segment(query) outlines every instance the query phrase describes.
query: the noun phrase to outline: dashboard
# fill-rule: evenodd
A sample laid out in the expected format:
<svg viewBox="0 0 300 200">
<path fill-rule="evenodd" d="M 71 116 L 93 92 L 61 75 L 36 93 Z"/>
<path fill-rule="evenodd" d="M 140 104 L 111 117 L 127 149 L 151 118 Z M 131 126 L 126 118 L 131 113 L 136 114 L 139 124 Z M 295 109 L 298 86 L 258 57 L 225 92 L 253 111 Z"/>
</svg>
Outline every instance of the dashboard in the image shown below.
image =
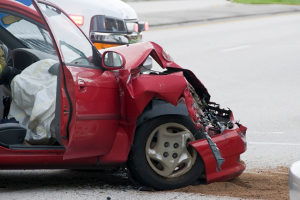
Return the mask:
<svg viewBox="0 0 300 200">
<path fill-rule="evenodd" d="M 11 50 L 8 62 L 8 65 L 13 67 L 17 69 L 22 71 L 23 70 L 27 67 L 36 62 L 40 60 L 47 59 L 53 59 L 58 61 L 58 57 L 51 54 L 48 54 L 38 50 L 25 48 L 16 48 L 18 49 Z"/>
</svg>

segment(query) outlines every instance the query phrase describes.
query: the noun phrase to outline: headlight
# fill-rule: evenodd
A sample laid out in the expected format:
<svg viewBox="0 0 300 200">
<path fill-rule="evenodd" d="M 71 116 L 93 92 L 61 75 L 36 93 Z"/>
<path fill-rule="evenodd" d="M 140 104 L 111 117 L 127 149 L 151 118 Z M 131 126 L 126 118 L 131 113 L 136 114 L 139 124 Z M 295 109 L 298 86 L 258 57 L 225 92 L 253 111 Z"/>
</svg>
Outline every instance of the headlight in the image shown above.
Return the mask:
<svg viewBox="0 0 300 200">
<path fill-rule="evenodd" d="M 127 21 L 126 23 L 128 32 L 131 33 L 135 33 L 133 32 L 139 33 L 143 31 L 145 31 L 149 30 L 149 26 L 148 22 L 143 22 L 131 21 Z"/>
<path fill-rule="evenodd" d="M 112 33 L 116 33 L 123 34 L 127 33 L 127 27 L 123 19 L 113 18 L 115 17 L 110 17 L 102 15 L 92 16 L 91 23 L 90 32 Z"/>
</svg>

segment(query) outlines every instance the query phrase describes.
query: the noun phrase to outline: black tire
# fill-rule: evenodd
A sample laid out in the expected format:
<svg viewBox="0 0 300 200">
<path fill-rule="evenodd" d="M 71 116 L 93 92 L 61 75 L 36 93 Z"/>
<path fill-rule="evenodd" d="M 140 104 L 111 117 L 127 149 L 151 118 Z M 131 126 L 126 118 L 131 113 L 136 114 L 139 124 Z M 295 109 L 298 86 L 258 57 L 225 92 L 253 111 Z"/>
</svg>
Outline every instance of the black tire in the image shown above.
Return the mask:
<svg viewBox="0 0 300 200">
<path fill-rule="evenodd" d="M 195 139 L 200 139 L 201 137 L 199 133 L 196 130 L 193 123 L 189 118 L 185 116 L 173 115 L 167 115 L 165 116 L 161 116 L 147 121 L 137 128 L 134 141 L 129 157 L 128 162 L 128 167 L 130 171 L 132 178 L 142 185 L 145 186 L 151 187 L 157 190 L 165 190 L 178 188 L 186 186 L 191 184 L 195 182 L 200 176 L 204 170 L 204 165 L 202 160 L 198 153 L 190 146 L 188 148 L 187 146 L 188 152 L 193 151 L 191 154 L 193 158 L 193 164 L 189 165 L 189 167 L 185 173 L 175 177 L 165 177 L 156 172 L 155 170 L 160 171 L 155 169 L 153 164 L 149 164 L 149 155 L 147 158 L 146 152 L 146 148 L 147 142 L 150 136 L 150 139 L 156 129 L 158 127 L 164 126 L 166 124 L 174 123 L 179 124 L 187 128 L 193 135 Z M 154 134 L 159 134 L 158 131 Z M 172 173 L 176 171 L 174 170 Z"/>
</svg>

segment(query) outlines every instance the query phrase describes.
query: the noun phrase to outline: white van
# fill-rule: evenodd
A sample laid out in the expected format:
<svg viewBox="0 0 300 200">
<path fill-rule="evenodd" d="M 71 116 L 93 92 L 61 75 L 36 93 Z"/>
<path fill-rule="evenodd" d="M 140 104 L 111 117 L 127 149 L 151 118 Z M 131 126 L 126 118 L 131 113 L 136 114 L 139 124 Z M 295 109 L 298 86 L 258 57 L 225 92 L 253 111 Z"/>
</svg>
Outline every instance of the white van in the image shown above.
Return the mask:
<svg viewBox="0 0 300 200">
<path fill-rule="evenodd" d="M 98 49 L 106 48 L 126 44 L 135 43 L 141 41 L 142 37 L 142 31 L 148 30 L 149 27 L 147 22 L 143 22 L 139 21 L 136 12 L 127 4 L 120 0 L 84 0 L 86 1 L 78 0 L 47 0 L 62 8 L 84 32 L 85 34 L 89 36 L 91 40 Z"/>
</svg>

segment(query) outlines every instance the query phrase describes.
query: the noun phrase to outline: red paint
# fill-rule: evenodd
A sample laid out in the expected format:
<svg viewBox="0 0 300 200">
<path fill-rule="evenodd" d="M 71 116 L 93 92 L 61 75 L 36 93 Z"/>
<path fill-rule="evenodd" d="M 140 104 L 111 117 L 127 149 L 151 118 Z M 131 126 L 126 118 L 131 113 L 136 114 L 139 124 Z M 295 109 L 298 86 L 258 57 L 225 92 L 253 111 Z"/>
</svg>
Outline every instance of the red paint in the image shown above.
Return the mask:
<svg viewBox="0 0 300 200">
<path fill-rule="evenodd" d="M 126 61 L 125 66 L 121 69 L 114 71 L 104 71 L 99 68 L 89 68 L 82 66 L 67 66 L 61 62 L 61 75 L 60 90 L 61 96 L 57 97 L 60 101 L 61 132 L 62 142 L 66 150 L 12 150 L 0 146 L 0 169 L 57 168 L 97 167 L 102 164 L 121 164 L 126 163 L 134 137 L 137 119 L 152 99 L 157 98 L 175 105 L 184 99 L 190 115 L 194 122 L 198 121 L 196 113 L 192 107 L 193 99 L 187 88 L 187 81 L 183 74 L 188 75 L 190 79 L 189 82 L 199 91 L 209 99 L 209 94 L 203 85 L 191 71 L 183 69 L 173 61 L 169 55 L 158 45 L 152 42 L 147 42 L 124 46 L 108 49 L 119 53 Z M 245 169 L 245 165 L 239 162 L 240 154 L 246 150 L 245 137 L 246 127 L 236 125 L 232 130 L 226 130 L 221 134 L 213 136 L 213 141 L 217 144 L 224 159 L 221 172 L 216 171 L 217 165 L 206 140 L 198 140 L 191 143 L 201 156 L 205 166 L 206 177 L 208 182 L 228 180 L 239 175 Z M 141 65 L 150 54 L 162 68 L 172 68 L 182 70 L 168 75 L 147 75 L 138 73 Z M 0 8 L 9 10 L 26 16 L 42 24 L 46 24 L 37 13 L 18 3 L 9 0 L 0 2 Z M 60 61 L 63 61 L 63 57 L 59 55 Z M 232 113 L 230 120 L 234 121 Z M 68 93 L 70 101 L 66 98 Z M 60 50 L 56 49 L 59 54 Z"/>
<path fill-rule="evenodd" d="M 4 0 L 0 1 L 0 7 L 1 9 L 16 13 L 18 13 L 31 19 L 43 25 L 45 24 L 43 20 L 42 20 L 40 16 L 36 11 L 36 10 L 30 8 L 20 3 L 18 3 L 14 1 L 10 0 L 8 0 L 2 1 Z"/>
<path fill-rule="evenodd" d="M 246 145 L 244 142 L 244 140 L 239 133 L 245 134 L 246 128 L 242 126 L 238 127 L 236 126 L 235 128 L 230 130 L 226 130 L 221 134 L 213 136 L 212 139 L 217 145 L 225 161 L 222 165 L 220 173 L 217 170 L 217 165 L 214 157 L 212 153 L 206 140 L 204 139 L 190 143 L 198 152 L 201 156 L 202 160 L 204 161 L 207 181 L 209 183 L 216 181 L 223 181 L 231 179 L 239 175 L 243 172 L 245 168 L 245 164 L 239 161 L 241 155 L 246 149 Z"/>
<path fill-rule="evenodd" d="M 111 148 L 118 130 L 120 113 L 119 92 L 118 86 L 115 75 L 110 71 L 103 71 L 99 69 L 69 66 L 65 66 L 65 72 L 70 76 L 66 81 L 70 97 L 72 100 L 72 113 L 71 124 L 69 130 L 69 138 L 64 159 L 98 156 L 107 154 Z M 80 85 L 84 81 L 84 86 Z M 82 91 L 82 87 L 84 87 L 85 91 Z"/>
<path fill-rule="evenodd" d="M 64 150 L 13 150 L 5 148 L 0 145 L 0 169 L 64 169 L 80 167 L 92 167 L 97 168 L 97 157 L 93 157 L 81 159 L 63 160 Z"/>
<path fill-rule="evenodd" d="M 139 43 L 127 45 L 124 45 L 107 49 L 103 49 L 99 51 L 103 54 L 107 51 L 111 51 L 112 50 L 118 53 L 127 59 L 124 68 L 125 69 L 129 71 L 130 71 L 141 66 L 142 62 L 143 64 L 149 55 L 151 55 L 159 65 L 163 68 L 171 67 L 174 68 L 182 68 L 173 61 L 165 58 L 164 54 L 166 54 L 162 47 L 157 44 L 153 42 L 143 42 Z"/>
</svg>

